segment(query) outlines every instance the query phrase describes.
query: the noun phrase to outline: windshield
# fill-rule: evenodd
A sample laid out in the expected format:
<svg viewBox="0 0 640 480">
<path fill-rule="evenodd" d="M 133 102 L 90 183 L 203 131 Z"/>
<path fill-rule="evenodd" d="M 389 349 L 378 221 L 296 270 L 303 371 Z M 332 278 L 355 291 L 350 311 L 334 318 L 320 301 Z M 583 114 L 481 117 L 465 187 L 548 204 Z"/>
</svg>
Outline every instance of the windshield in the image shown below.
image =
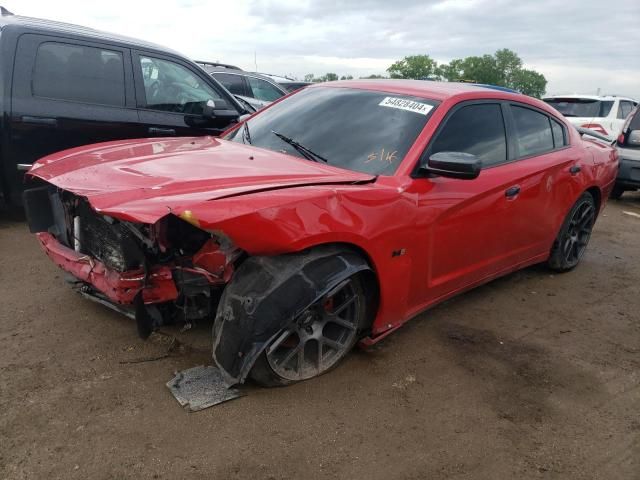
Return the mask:
<svg viewBox="0 0 640 480">
<path fill-rule="evenodd" d="M 318 87 L 303 90 L 258 114 L 247 122 L 247 128 L 239 128 L 229 134 L 227 139 L 293 155 L 303 158 L 322 158 L 330 165 L 375 175 L 392 175 L 423 128 L 438 102 L 421 98 L 381 92 L 342 88 Z"/>
<path fill-rule="evenodd" d="M 549 98 L 543 100 L 553 107 L 566 117 L 585 117 L 589 118 L 600 117 L 606 117 L 609 113 L 613 105 L 614 101 L 603 101 L 594 99 L 582 98 Z"/>
</svg>

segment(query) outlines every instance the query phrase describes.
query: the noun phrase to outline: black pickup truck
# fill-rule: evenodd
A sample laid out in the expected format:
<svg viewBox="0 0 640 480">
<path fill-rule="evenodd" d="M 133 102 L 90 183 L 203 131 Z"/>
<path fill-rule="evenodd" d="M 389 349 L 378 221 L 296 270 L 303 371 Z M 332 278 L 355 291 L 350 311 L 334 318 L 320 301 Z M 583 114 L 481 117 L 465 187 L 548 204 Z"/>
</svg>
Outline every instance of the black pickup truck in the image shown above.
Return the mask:
<svg viewBox="0 0 640 480">
<path fill-rule="evenodd" d="M 21 205 L 24 173 L 34 161 L 48 154 L 71 147 L 104 141 L 147 137 L 217 135 L 248 110 L 215 80 L 193 62 L 180 54 L 156 45 L 83 27 L 45 20 L 16 16 L 1 7 L 0 14 L 0 107 L 2 114 L 0 121 L 0 203 Z"/>
</svg>

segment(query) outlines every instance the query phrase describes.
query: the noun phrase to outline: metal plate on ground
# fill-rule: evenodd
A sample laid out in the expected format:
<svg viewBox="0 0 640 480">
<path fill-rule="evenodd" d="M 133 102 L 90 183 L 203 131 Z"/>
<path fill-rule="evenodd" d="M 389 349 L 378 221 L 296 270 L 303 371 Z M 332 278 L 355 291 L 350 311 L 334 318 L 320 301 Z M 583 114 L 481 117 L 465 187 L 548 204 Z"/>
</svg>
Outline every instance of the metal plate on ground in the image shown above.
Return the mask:
<svg viewBox="0 0 640 480">
<path fill-rule="evenodd" d="M 229 388 L 223 379 L 221 373 L 218 368 L 211 366 L 204 366 L 200 365 L 177 373 L 175 377 L 166 384 L 169 389 L 181 406 L 187 410 L 192 412 L 201 410 L 239 397 L 245 394 L 234 388 Z"/>
</svg>

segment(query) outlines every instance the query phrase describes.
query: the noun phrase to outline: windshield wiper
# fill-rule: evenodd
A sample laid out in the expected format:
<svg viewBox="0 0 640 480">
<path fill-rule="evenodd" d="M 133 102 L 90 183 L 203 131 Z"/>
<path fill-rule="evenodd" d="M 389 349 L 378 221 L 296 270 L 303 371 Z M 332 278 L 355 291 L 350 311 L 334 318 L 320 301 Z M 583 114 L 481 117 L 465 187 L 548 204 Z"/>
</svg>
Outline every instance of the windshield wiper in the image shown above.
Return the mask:
<svg viewBox="0 0 640 480">
<path fill-rule="evenodd" d="M 291 138 L 284 135 L 278 132 L 272 130 L 272 133 L 282 140 L 290 145 L 294 148 L 306 158 L 313 161 L 317 162 L 321 161 L 327 163 L 329 163 L 327 159 L 314 152 L 305 146 L 296 141 Z"/>
<path fill-rule="evenodd" d="M 244 121 L 246 122 L 243 125 L 243 131 L 242 138 L 244 143 L 247 143 L 252 144 L 251 137 L 248 125 L 248 122 Z"/>
</svg>

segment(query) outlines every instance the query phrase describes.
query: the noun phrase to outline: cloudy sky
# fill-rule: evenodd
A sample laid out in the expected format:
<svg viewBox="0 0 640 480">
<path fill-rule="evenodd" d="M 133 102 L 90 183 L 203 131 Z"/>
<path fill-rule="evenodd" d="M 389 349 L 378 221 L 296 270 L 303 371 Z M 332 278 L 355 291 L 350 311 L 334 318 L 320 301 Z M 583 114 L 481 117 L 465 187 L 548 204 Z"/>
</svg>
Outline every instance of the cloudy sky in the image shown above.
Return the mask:
<svg viewBox="0 0 640 480">
<path fill-rule="evenodd" d="M 193 58 L 235 63 L 245 69 L 255 70 L 254 57 L 259 71 L 301 77 L 308 73 L 319 75 L 329 72 L 359 76 L 383 72 L 394 61 L 411 54 L 427 54 L 440 62 L 447 62 L 453 58 L 492 53 L 501 48 L 509 48 L 518 53 L 527 67 L 543 73 L 549 82 L 546 93 L 608 93 L 640 97 L 640 0 L 620 0 L 610 3 L 593 0 L 521 1 L 491 0 L 237 0 L 231 1 L 191 0 L 110 0 L 106 2 L 83 2 L 60 0 L 5 0 L 1 3 L 13 13 L 70 22 L 140 38 L 168 46 Z"/>
</svg>

